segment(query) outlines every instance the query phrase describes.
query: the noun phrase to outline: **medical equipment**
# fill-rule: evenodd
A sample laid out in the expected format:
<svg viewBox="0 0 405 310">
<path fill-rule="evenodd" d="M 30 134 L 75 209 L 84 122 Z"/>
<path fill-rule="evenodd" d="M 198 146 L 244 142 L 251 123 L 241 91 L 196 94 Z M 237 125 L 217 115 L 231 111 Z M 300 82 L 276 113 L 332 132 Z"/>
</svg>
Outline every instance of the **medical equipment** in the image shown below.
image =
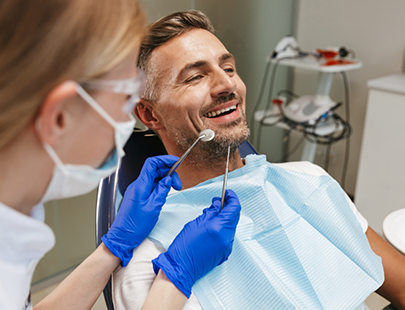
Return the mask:
<svg viewBox="0 0 405 310">
<path fill-rule="evenodd" d="M 345 63 L 333 62 L 329 62 L 322 58 L 322 62 L 318 59 L 311 57 L 303 62 L 303 58 L 297 59 L 291 59 L 279 63 L 283 65 L 320 71 L 321 73 L 319 79 L 316 95 L 308 95 L 295 98 L 287 105 L 283 109 L 283 113 L 285 117 L 297 123 L 313 125 L 323 116 L 329 116 L 326 114 L 333 110 L 337 103 L 330 98 L 329 95 L 333 79 L 334 73 L 355 69 L 361 67 L 361 63 L 353 61 L 346 61 Z"/>
<path fill-rule="evenodd" d="M 228 176 L 229 157 L 230 155 L 230 146 L 228 146 L 227 159 L 226 163 L 226 167 L 224 177 L 222 192 L 221 203 L 221 210 L 222 210 L 224 203 L 226 188 Z"/>
<path fill-rule="evenodd" d="M 340 120 L 333 119 L 334 111 L 338 104 L 329 97 L 331 87 L 334 73 L 356 69 L 361 67 L 362 63 L 355 59 L 342 59 L 353 53 L 344 48 L 323 50 L 319 49 L 315 52 L 304 52 L 300 50 L 295 39 L 290 36 L 286 36 L 277 45 L 270 58 L 267 65 L 274 64 L 273 74 L 270 87 L 269 100 L 265 110 L 260 117 L 260 124 L 263 126 L 268 118 L 274 118 L 275 114 L 269 115 L 270 106 L 269 104 L 272 100 L 278 107 L 280 113 L 276 114 L 280 117 L 279 121 L 284 123 L 295 130 L 298 127 L 309 136 L 321 137 L 326 136 L 336 131 L 341 132 L 347 124 L 343 122 L 337 124 Z M 320 71 L 320 76 L 316 95 L 308 95 L 299 97 L 290 91 L 281 91 L 273 101 L 272 92 L 275 72 L 279 64 L 299 68 L 311 70 Z M 321 126 L 325 129 L 326 125 L 330 127 L 327 134 L 323 133 L 317 134 L 317 126 Z M 259 99 L 255 109 L 256 110 L 260 100 Z M 286 94 L 289 97 L 281 97 Z M 333 139 L 332 143 L 337 140 Z M 261 99 L 262 93 L 259 97 Z"/>
<path fill-rule="evenodd" d="M 279 58 L 294 57 L 298 48 L 298 44 L 296 40 L 293 36 L 289 35 L 287 35 L 281 40 L 279 42 L 273 52 L 272 57 L 273 58 L 277 59 Z"/>
<path fill-rule="evenodd" d="M 199 135 L 197 139 L 191 146 L 179 159 L 172 167 L 166 175 L 167 176 L 171 176 L 178 167 L 183 161 L 197 143 L 197 142 L 201 140 L 205 142 L 211 141 L 215 136 L 215 134 L 213 130 L 209 129 L 205 129 L 199 133 Z"/>
<path fill-rule="evenodd" d="M 328 145 L 326 155 L 330 153 L 330 145 L 346 138 L 346 151 L 342 176 L 342 186 L 344 182 L 349 152 L 349 140 L 352 130 L 349 120 L 349 93 L 348 80 L 345 71 L 361 68 L 362 63 L 356 59 L 353 51 L 344 47 L 338 48 L 317 49 L 313 52 L 305 52 L 300 49 L 296 40 L 291 36 L 285 36 L 277 45 L 275 49 L 268 58 L 263 81 L 251 121 L 251 131 L 253 137 L 253 119 L 259 120 L 259 126 L 256 137 L 256 147 L 260 147 L 262 127 L 278 126 L 287 130 L 285 142 L 293 130 L 303 133 L 303 138 L 291 149 L 295 151 L 302 142 L 306 140 L 300 160 L 313 162 L 318 144 Z M 278 65 L 287 66 L 320 72 L 316 95 L 299 96 L 290 90 L 281 90 L 273 97 L 274 82 Z M 329 95 L 333 80 L 334 74 L 338 72 L 343 76 L 345 92 L 346 115 L 345 120 L 336 113 L 336 109 L 342 105 L 331 99 Z M 262 101 L 267 78 L 271 71 L 268 99 L 264 110 L 257 111 Z M 288 156 L 284 156 L 280 161 L 286 161 Z M 328 165 L 328 157 L 324 166 Z M 291 151 L 286 154 L 291 155 Z"/>
<path fill-rule="evenodd" d="M 228 184 L 237 194 L 242 206 L 241 215 L 235 236 L 232 253 L 227 261 L 213 270 L 195 284 L 193 289 L 203 309 L 355 309 L 376 289 L 382 284 L 384 277 L 381 259 L 373 253 L 361 226 L 348 203 L 342 188 L 328 175 L 316 176 L 287 169 L 268 163 L 264 156 L 251 155 L 246 157 L 246 166 L 229 173 Z M 149 236 L 167 249 L 177 234 L 188 221 L 199 215 L 222 185 L 222 175 L 191 188 L 169 195 L 155 227 Z"/>
</svg>

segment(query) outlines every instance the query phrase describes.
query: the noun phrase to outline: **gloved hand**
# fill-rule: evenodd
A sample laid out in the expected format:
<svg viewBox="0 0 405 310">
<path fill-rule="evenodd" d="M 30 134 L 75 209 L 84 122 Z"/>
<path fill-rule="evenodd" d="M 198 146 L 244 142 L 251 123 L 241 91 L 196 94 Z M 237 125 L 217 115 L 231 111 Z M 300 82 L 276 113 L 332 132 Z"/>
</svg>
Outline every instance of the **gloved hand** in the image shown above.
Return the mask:
<svg viewBox="0 0 405 310">
<path fill-rule="evenodd" d="M 224 207 L 221 212 L 221 199 L 217 197 L 213 198 L 212 205 L 204 210 L 202 214 L 194 220 L 186 224 L 182 230 L 176 237 L 165 253 L 160 254 L 157 258 L 152 261 L 155 273 L 162 269 L 171 282 L 189 298 L 191 294 L 191 289 L 195 282 L 218 265 L 222 264 L 227 259 L 231 252 L 236 228 L 239 220 L 241 207 L 238 199 L 235 193 L 231 190 L 227 190 L 225 198 Z"/>
<path fill-rule="evenodd" d="M 164 177 L 171 167 L 179 158 L 167 155 L 147 158 L 138 178 L 134 182 L 130 184 L 126 190 L 118 213 L 110 229 L 101 239 L 110 251 L 116 256 L 121 259 L 121 263 L 123 267 L 127 266 L 133 255 L 133 249 L 137 247 L 144 240 L 154 227 L 158 219 L 162 206 L 166 203 L 166 198 L 172 186 L 177 190 L 181 190 L 182 186 L 179 176 L 176 172 L 171 176 Z"/>
</svg>

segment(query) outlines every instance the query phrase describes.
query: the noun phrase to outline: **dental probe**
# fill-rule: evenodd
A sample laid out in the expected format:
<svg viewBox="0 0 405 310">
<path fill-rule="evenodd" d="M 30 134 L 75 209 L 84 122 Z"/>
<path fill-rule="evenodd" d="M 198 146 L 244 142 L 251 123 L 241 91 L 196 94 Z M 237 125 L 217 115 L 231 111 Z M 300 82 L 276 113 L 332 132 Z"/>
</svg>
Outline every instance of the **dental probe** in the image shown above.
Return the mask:
<svg viewBox="0 0 405 310">
<path fill-rule="evenodd" d="M 197 144 L 197 142 L 201 140 L 205 142 L 210 141 L 215 137 L 215 134 L 213 130 L 209 129 L 204 129 L 206 130 L 202 130 L 199 134 L 199 136 L 197 139 L 191 146 L 176 162 L 165 176 L 171 176 L 178 167 L 183 161 L 190 152 L 193 147 Z"/>
<path fill-rule="evenodd" d="M 227 184 L 228 172 L 229 161 L 230 151 L 230 146 L 228 146 L 228 151 L 227 156 L 226 167 L 224 177 L 222 193 L 221 202 L 221 210 L 222 210 L 224 203 L 226 188 Z"/>
</svg>

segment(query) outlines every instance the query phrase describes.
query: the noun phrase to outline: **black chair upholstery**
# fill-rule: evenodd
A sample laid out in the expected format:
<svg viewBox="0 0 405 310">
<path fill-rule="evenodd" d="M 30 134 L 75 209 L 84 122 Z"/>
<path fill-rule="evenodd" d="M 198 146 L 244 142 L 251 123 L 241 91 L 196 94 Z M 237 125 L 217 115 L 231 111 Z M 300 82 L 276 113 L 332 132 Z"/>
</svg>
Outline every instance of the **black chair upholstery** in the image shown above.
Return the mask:
<svg viewBox="0 0 405 310">
<path fill-rule="evenodd" d="M 382 309 L 384 310 L 397 310 L 399 309 L 392 304 L 390 304 L 388 305 L 387 306 Z"/>
<path fill-rule="evenodd" d="M 168 154 L 167 153 L 159 137 L 151 130 L 135 130 L 129 139 L 124 149 L 126 154 L 122 159 L 118 166 L 116 172 L 101 181 L 98 188 L 96 212 L 96 241 L 97 247 L 101 242 L 101 238 L 108 230 L 113 222 L 123 195 L 128 185 L 132 183 L 138 176 L 145 161 L 149 157 Z M 109 310 L 114 310 L 112 299 L 112 284 L 111 277 L 103 292 L 106 305 Z M 242 157 L 252 154 L 257 154 L 257 150 L 247 141 L 239 147 L 239 151 Z"/>
</svg>

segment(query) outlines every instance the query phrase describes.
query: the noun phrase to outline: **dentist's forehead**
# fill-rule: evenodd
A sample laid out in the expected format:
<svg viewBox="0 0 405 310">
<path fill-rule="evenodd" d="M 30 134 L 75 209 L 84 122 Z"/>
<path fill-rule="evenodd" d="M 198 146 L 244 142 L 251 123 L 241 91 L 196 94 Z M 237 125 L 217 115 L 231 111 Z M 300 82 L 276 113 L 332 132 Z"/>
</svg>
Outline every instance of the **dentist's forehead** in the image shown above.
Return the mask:
<svg viewBox="0 0 405 310">
<path fill-rule="evenodd" d="M 233 56 L 229 53 L 222 43 L 210 32 L 202 29 L 193 29 L 174 38 L 154 50 L 151 58 L 151 62 L 155 68 L 160 74 L 164 74 L 168 76 L 172 79 L 176 77 L 186 66 L 201 62 L 216 62 L 222 59 L 224 54 Z"/>
</svg>

